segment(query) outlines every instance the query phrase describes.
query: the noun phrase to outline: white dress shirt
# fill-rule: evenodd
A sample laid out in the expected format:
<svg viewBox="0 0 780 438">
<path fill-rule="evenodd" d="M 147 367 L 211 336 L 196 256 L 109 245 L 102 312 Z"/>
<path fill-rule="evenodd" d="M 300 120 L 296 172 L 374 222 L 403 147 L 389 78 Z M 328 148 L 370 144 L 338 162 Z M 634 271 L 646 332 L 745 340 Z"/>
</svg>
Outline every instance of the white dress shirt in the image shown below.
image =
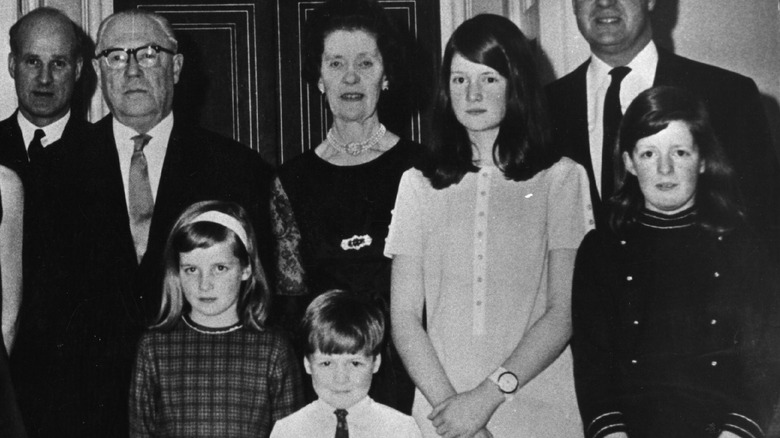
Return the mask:
<svg viewBox="0 0 780 438">
<path fill-rule="evenodd" d="M 348 414 L 346 418 L 350 438 L 421 438 L 421 433 L 413 418 L 385 405 L 375 402 L 369 396 L 365 398 L 347 410 Z M 332 438 L 335 434 L 337 420 L 334 413 L 335 409 L 323 401 L 318 399 L 289 416 L 277 421 L 271 433 L 271 438 Z"/>
<path fill-rule="evenodd" d="M 596 184 L 601 194 L 601 183 L 603 136 L 603 122 L 604 102 L 611 79 L 609 73 L 613 68 L 592 54 L 586 77 L 589 139 L 591 159 Z M 632 69 L 623 80 L 619 96 L 623 113 L 638 94 L 653 86 L 658 60 L 658 53 L 655 44 L 651 41 L 627 66 Z"/>
<path fill-rule="evenodd" d="M 42 129 L 46 135 L 41 139 L 41 143 L 44 148 L 60 139 L 68 122 L 71 115 L 70 111 L 67 112 L 65 116 L 54 122 L 44 127 L 38 127 L 24 117 L 20 110 L 17 113 L 17 123 L 21 130 L 26 150 L 27 150 L 34 137 L 34 134 L 37 129 Z"/>
<path fill-rule="evenodd" d="M 152 138 L 144 148 L 144 152 L 147 162 L 148 174 L 154 200 L 156 199 L 164 161 L 174 121 L 172 112 L 147 133 Z M 129 210 L 129 176 L 131 160 L 134 150 L 134 142 L 131 138 L 139 134 L 133 129 L 122 124 L 114 117 L 113 122 L 113 132 L 119 159 L 126 201 Z"/>
</svg>

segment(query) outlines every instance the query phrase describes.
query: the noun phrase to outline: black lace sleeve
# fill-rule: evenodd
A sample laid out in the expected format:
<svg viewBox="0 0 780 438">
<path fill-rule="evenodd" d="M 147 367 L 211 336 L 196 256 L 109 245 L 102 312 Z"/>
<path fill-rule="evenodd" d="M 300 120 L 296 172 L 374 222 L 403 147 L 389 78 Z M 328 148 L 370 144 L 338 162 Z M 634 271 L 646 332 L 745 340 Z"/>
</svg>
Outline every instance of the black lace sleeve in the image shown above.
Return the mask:
<svg viewBox="0 0 780 438">
<path fill-rule="evenodd" d="M 292 207 L 279 179 L 275 178 L 272 184 L 271 191 L 271 213 L 272 231 L 275 239 L 276 271 L 276 291 L 277 295 L 292 296 L 306 295 L 307 291 L 304 280 L 304 271 L 300 253 L 301 235 L 293 214 Z"/>
</svg>

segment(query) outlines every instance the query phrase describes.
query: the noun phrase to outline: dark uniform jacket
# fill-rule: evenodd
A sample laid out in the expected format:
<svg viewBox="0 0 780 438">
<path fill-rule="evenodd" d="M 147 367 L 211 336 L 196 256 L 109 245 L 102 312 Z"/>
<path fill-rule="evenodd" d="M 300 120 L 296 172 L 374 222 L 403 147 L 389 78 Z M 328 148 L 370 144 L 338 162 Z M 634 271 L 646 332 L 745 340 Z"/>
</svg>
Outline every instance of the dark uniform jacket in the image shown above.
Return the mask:
<svg viewBox="0 0 780 438">
<path fill-rule="evenodd" d="M 682 218 L 670 221 L 649 217 L 644 225 L 636 225 L 619 238 L 607 230 L 594 231 L 587 235 L 578 253 L 573 286 L 573 350 L 576 390 L 587 438 L 602 437 L 614 432 L 626 431 L 631 438 L 650 437 L 716 437 L 723 429 L 745 437 L 760 437 L 768 421 L 777 383 L 775 377 L 779 365 L 770 350 L 776 349 L 776 304 L 779 283 L 776 266 L 766 263 L 766 257 L 751 240 L 739 231 L 722 234 L 710 233 Z"/>
</svg>

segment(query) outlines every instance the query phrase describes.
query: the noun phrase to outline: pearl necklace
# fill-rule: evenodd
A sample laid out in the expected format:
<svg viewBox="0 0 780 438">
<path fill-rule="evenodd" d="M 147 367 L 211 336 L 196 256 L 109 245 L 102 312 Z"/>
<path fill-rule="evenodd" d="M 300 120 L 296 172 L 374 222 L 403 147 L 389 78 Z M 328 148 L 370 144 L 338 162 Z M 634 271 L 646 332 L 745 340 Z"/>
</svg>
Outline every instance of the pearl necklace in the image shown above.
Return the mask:
<svg viewBox="0 0 780 438">
<path fill-rule="evenodd" d="M 327 144 L 340 152 L 348 154 L 352 156 L 357 156 L 370 149 L 374 148 L 386 133 L 386 128 L 381 122 L 376 132 L 367 140 L 359 142 L 344 143 L 335 138 L 335 134 L 334 127 L 331 127 L 328 132 L 326 140 Z"/>
</svg>

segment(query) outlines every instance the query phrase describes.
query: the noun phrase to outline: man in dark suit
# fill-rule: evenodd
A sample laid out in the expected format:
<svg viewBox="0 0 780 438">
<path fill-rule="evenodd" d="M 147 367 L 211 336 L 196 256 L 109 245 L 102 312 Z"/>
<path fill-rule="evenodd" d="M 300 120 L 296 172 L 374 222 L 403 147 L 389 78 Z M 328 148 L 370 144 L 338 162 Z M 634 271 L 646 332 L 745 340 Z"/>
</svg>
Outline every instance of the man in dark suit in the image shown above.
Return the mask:
<svg viewBox="0 0 780 438">
<path fill-rule="evenodd" d="M 9 73 L 14 80 L 19 108 L 13 115 L 0 123 L 0 164 L 6 165 L 26 179 L 30 161 L 36 158 L 39 151 L 49 151 L 61 139 L 68 140 L 70 131 L 85 127 L 87 123 L 71 116 L 70 105 L 75 85 L 81 74 L 82 64 L 79 30 L 73 22 L 59 10 L 44 7 L 36 9 L 22 17 L 12 26 L 9 33 L 11 49 L 8 60 Z M 42 137 L 34 142 L 35 134 L 39 129 Z M 36 143 L 33 150 L 29 150 L 31 143 Z"/>
<path fill-rule="evenodd" d="M 271 174 L 254 151 L 236 142 L 180 121 L 172 112 L 174 90 L 183 66 L 183 56 L 177 52 L 177 40 L 166 18 L 142 9 L 132 9 L 106 17 L 98 30 L 96 54 L 92 62 L 111 114 L 91 127 L 88 143 L 66 155 L 66 161 L 71 173 L 63 180 L 68 208 L 54 219 L 59 234 L 66 234 L 66 279 L 51 287 L 56 303 L 48 324 L 63 358 L 67 397 L 63 397 L 59 418 L 53 420 L 45 432 L 59 436 L 127 436 L 127 403 L 131 369 L 139 335 L 159 311 L 163 274 L 162 255 L 168 231 L 181 211 L 193 202 L 210 199 L 236 201 L 248 211 L 258 229 L 260 248 L 269 247 L 268 197 Z"/>
<path fill-rule="evenodd" d="M 82 139 L 82 134 L 89 124 L 71 113 L 71 97 L 82 70 L 80 30 L 62 11 L 46 7 L 33 10 L 18 20 L 9 31 L 11 51 L 8 58 L 8 70 L 14 81 L 19 108 L 8 118 L 0 123 L 0 163 L 16 172 L 22 180 L 24 189 L 23 268 L 23 298 L 3 297 L 2 329 L 6 347 L 10 353 L 13 344 L 13 376 L 19 403 L 26 420 L 33 423 L 37 415 L 46 415 L 47 407 L 39 395 L 49 389 L 40 383 L 41 376 L 48 374 L 50 361 L 43 354 L 33 326 L 38 310 L 38 296 L 40 291 L 35 280 L 45 256 L 58 253 L 57 239 L 41 239 L 41 222 L 52 199 L 48 196 L 57 188 L 51 185 L 61 170 L 60 161 L 63 154 Z M 16 317 L 20 302 L 23 303 L 18 321 Z"/>
<path fill-rule="evenodd" d="M 599 226 L 603 226 L 605 218 L 604 200 L 611 196 L 610 179 L 614 180 L 611 163 L 605 163 L 603 157 L 613 158 L 611 149 L 604 154 L 605 134 L 612 145 L 607 100 L 616 73 L 625 67 L 629 68 L 621 82 L 617 80 L 617 95 L 622 113 L 639 93 L 655 85 L 668 85 L 684 88 L 700 96 L 707 105 L 717 133 L 735 170 L 750 222 L 777 248 L 779 231 L 780 191 L 778 177 L 778 162 L 773 148 L 767 119 L 762 107 L 758 90 L 753 80 L 735 73 L 678 56 L 654 46 L 650 15 L 655 6 L 656 0 L 572 0 L 579 30 L 590 45 L 591 58 L 572 72 L 547 87 L 554 138 L 563 153 L 583 165 L 589 174 L 595 215 Z M 602 185 L 606 185 L 608 193 L 603 193 Z"/>
<path fill-rule="evenodd" d="M 33 222 L 36 218 L 32 206 L 36 203 L 37 185 L 48 179 L 48 175 L 41 167 L 46 158 L 64 148 L 87 126 L 86 122 L 71 116 L 70 105 L 75 84 L 81 74 L 82 62 L 78 30 L 75 24 L 63 13 L 53 8 L 38 8 L 19 19 L 9 30 L 11 50 L 8 60 L 9 73 L 14 80 L 19 108 L 8 118 L 0 122 L 0 163 L 16 172 L 23 181 L 26 201 L 25 216 L 25 251 L 29 262 Z M 3 336 L 12 339 L 15 320 L 3 319 Z M 24 263 L 25 267 L 29 271 L 30 263 Z M 8 309 L 4 309 L 4 316 L 8 316 Z M 7 344 L 10 351 L 10 340 Z"/>
</svg>

